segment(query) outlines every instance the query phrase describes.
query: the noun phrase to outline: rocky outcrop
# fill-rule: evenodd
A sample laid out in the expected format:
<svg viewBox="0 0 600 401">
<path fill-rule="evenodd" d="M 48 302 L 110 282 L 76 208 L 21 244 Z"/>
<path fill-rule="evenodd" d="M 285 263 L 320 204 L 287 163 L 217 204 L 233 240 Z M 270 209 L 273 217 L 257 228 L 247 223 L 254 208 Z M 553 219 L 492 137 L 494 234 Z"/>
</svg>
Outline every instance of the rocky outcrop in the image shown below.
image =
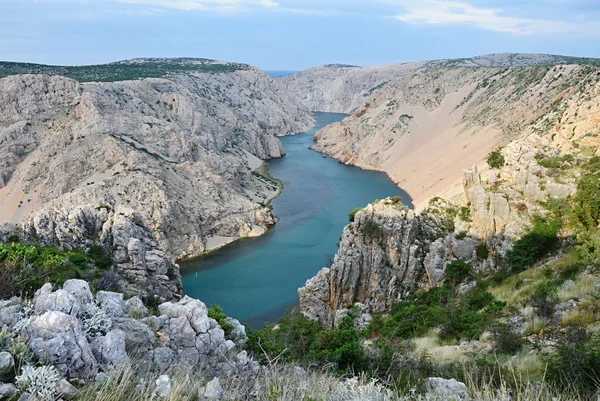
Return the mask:
<svg viewBox="0 0 600 401">
<path fill-rule="evenodd" d="M 4 333 L 10 333 L 21 338 L 42 364 L 54 366 L 60 374 L 69 379 L 94 380 L 100 372 L 134 361 L 148 365 L 143 367 L 160 374 L 172 367 L 186 366 L 210 377 L 255 372 L 259 366 L 236 343 L 226 338 L 222 329 L 216 321 L 208 317 L 207 307 L 201 302 L 187 297 L 177 302 L 167 302 L 158 306 L 158 315 L 140 318 L 134 313 L 130 316 L 125 314 L 126 306 L 121 293 L 101 291 L 94 296 L 90 291 L 88 283 L 81 280 L 68 280 L 62 288 L 54 291 L 48 284 L 38 292 L 32 308 L 22 305 L 19 300 L 3 301 L 0 307 Z M 9 366 L 13 361 L 4 359 L 0 354 L 1 366 Z M 245 330 L 238 328 L 238 335 Z"/>
<path fill-rule="evenodd" d="M 266 204 L 278 193 L 278 185 L 252 172 L 262 160 L 285 155 L 277 136 L 305 131 L 313 121 L 307 110 L 273 87 L 272 81 L 259 70 L 248 66 L 221 73 L 188 72 L 171 74 L 166 78 L 151 78 L 128 81 L 83 84 L 60 76 L 26 75 L 9 76 L 0 81 L 0 221 L 18 224 L 12 230 L 43 243 L 72 248 L 98 241 L 114 252 L 118 271 L 145 291 L 151 286 L 161 294 L 178 293 L 178 271 L 173 259 L 195 256 L 214 246 L 213 237 L 231 239 L 259 234 L 276 221 Z"/>
<path fill-rule="evenodd" d="M 448 262 L 455 259 L 470 261 L 475 258 L 474 251 L 476 241 L 472 239 L 457 239 L 445 227 L 445 217 L 428 212 L 417 214 L 390 198 L 371 205 L 355 214 L 354 221 L 344 229 L 337 254 L 331 267 L 325 268 L 298 290 L 301 310 L 306 316 L 317 321 L 324 327 L 332 327 L 344 314 L 341 310 L 361 302 L 362 313 L 381 313 L 388 309 L 393 303 L 408 297 L 418 288 L 439 285 L 444 280 L 444 269 Z M 439 255 L 438 244 L 443 244 L 444 253 Z M 452 247 L 447 247 L 446 242 L 452 243 Z"/>
</svg>

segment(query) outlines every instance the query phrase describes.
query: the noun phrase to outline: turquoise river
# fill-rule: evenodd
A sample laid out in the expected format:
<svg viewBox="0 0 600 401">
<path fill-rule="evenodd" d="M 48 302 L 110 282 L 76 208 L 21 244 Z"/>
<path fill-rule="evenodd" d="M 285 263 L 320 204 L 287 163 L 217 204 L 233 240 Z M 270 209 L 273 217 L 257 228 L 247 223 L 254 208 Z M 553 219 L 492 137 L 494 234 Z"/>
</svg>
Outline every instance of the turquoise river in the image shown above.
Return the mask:
<svg viewBox="0 0 600 401">
<path fill-rule="evenodd" d="M 259 327 L 267 321 L 276 321 L 285 310 L 297 302 L 297 289 L 326 265 L 328 256 L 336 254 L 337 246 L 343 227 L 348 223 L 348 214 L 354 207 L 362 207 L 375 200 L 391 196 L 402 196 L 406 205 L 413 207 L 409 196 L 392 182 L 385 174 L 344 165 L 307 148 L 313 143 L 313 133 L 327 125 L 341 120 L 347 115 L 331 113 L 315 113 L 316 126 L 306 133 L 280 138 L 287 154 L 284 158 L 269 161 L 268 170 L 269 174 L 284 181 L 285 186 L 280 196 L 272 201 L 273 213 L 281 220 L 262 237 L 240 240 L 202 257 L 181 263 L 185 295 L 200 299 L 208 305 L 219 304 L 227 314 L 255 327 Z"/>
</svg>

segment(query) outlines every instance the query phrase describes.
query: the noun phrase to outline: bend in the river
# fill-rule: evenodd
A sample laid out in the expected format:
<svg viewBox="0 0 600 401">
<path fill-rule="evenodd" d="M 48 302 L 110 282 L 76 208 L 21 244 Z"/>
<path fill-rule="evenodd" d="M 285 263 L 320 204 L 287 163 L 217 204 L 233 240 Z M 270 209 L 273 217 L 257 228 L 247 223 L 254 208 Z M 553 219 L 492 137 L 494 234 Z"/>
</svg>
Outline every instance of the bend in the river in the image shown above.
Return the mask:
<svg viewBox="0 0 600 401">
<path fill-rule="evenodd" d="M 207 255 L 181 264 L 185 294 L 202 300 L 209 305 L 214 303 L 220 305 L 228 315 L 258 327 L 266 321 L 275 321 L 282 315 L 284 310 L 297 301 L 297 289 L 326 265 L 328 256 L 335 254 L 342 229 L 348 222 L 348 214 L 354 207 L 362 207 L 375 200 L 391 196 L 401 196 L 406 204 L 412 208 L 411 198 L 384 174 L 341 164 L 308 148 L 313 142 L 313 133 L 327 125 L 341 120 L 347 115 L 331 113 L 315 113 L 316 126 L 306 133 L 280 138 L 287 154 L 284 158 L 270 161 L 268 170 L 271 175 L 284 181 L 285 187 L 280 196 L 272 201 L 273 213 L 281 219 L 270 231 L 261 237 L 240 240 Z"/>
</svg>

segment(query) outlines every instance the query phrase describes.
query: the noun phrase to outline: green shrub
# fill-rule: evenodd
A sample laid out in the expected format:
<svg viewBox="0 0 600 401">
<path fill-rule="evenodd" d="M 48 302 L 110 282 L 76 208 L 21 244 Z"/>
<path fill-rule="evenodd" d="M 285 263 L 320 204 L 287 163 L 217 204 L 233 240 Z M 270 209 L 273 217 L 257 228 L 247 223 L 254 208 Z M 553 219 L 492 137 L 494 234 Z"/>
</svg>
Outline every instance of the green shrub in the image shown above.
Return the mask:
<svg viewBox="0 0 600 401">
<path fill-rule="evenodd" d="M 470 208 L 471 207 L 463 206 L 461 208 L 460 206 L 459 212 L 458 214 L 460 219 L 465 222 L 469 222 L 471 221 Z"/>
<path fill-rule="evenodd" d="M 383 234 L 378 224 L 371 220 L 366 220 L 362 225 L 360 229 L 361 234 L 366 237 L 376 240 L 383 238 Z"/>
<path fill-rule="evenodd" d="M 495 169 L 501 168 L 505 163 L 505 159 L 501 152 L 501 149 L 498 149 L 491 152 L 490 153 L 487 158 L 486 161 L 490 168 Z"/>
<path fill-rule="evenodd" d="M 547 359 L 547 377 L 549 382 L 563 389 L 572 390 L 578 390 L 585 395 L 582 399 L 586 399 L 588 395 L 592 400 L 592 395 L 597 392 L 600 382 L 600 336 L 598 333 L 588 334 L 584 328 L 574 328 L 561 335 L 561 337 L 556 343 L 556 352 Z"/>
<path fill-rule="evenodd" d="M 353 317 L 349 315 L 343 318 L 341 323 L 335 328 L 323 331 L 311 348 L 311 350 L 317 361 L 323 364 L 334 362 L 341 371 L 360 371 L 364 369 L 366 364 L 364 351 L 361 345 L 361 334 L 353 327 Z"/>
<path fill-rule="evenodd" d="M 230 339 L 234 328 L 233 325 L 227 322 L 227 316 L 221 307 L 215 304 L 213 304 L 208 310 L 208 316 L 213 319 L 216 320 L 219 325 L 223 330 L 226 338 Z"/>
<path fill-rule="evenodd" d="M 446 278 L 451 284 L 455 285 L 464 281 L 470 276 L 472 268 L 471 264 L 458 259 L 452 261 L 446 265 L 445 274 Z"/>
<path fill-rule="evenodd" d="M 363 209 L 356 207 L 358 208 L 354 208 L 349 214 L 348 217 L 350 222 L 354 222 L 354 218 L 357 212 L 361 211 Z"/>
<path fill-rule="evenodd" d="M 478 260 L 486 260 L 489 256 L 489 251 L 486 243 L 482 241 L 476 248 L 476 255 Z"/>
<path fill-rule="evenodd" d="M 69 261 L 73 264 L 78 266 L 82 266 L 83 265 L 87 262 L 87 258 L 84 255 L 77 253 L 73 254 L 72 253 L 69 257 Z"/>
<path fill-rule="evenodd" d="M 514 272 L 521 272 L 532 265 L 557 248 L 559 244 L 558 236 L 557 236 L 560 225 L 555 222 L 547 222 L 535 217 L 533 229 L 516 241 L 512 249 L 507 252 L 506 260 Z"/>
<path fill-rule="evenodd" d="M 552 317 L 557 300 L 557 288 L 563 281 L 554 282 L 552 281 L 544 281 L 536 286 L 534 293 L 530 297 L 530 303 L 536 310 L 538 314 L 542 317 L 548 318 Z"/>
<path fill-rule="evenodd" d="M 16 243 L 20 242 L 20 238 L 19 236 L 15 234 L 12 234 L 8 236 L 7 239 L 9 243 Z"/>
<path fill-rule="evenodd" d="M 493 322 L 487 327 L 492 336 L 496 350 L 502 353 L 512 355 L 519 351 L 524 346 L 524 341 L 521 336 L 511 329 L 509 325 L 499 322 Z"/>
<path fill-rule="evenodd" d="M 556 169 L 563 168 L 568 164 L 574 162 L 574 157 L 570 154 L 559 156 L 547 156 L 541 153 L 537 153 L 535 157 L 536 160 L 539 165 L 546 168 Z"/>
<path fill-rule="evenodd" d="M 296 308 L 293 308 L 288 311 L 278 320 L 277 325 L 267 324 L 259 330 L 248 327 L 248 342 L 245 348 L 250 352 L 260 361 L 267 362 L 267 357 L 271 358 L 282 355 L 285 360 L 299 362 L 306 361 L 310 361 L 310 349 L 317 339 L 322 330 L 316 322 L 308 319 Z"/>
<path fill-rule="evenodd" d="M 597 227 L 600 221 L 600 175 L 593 173 L 583 174 L 578 183 L 578 190 L 573 200 L 572 211 L 577 223 L 581 224 L 586 229 L 592 229 Z"/>
</svg>

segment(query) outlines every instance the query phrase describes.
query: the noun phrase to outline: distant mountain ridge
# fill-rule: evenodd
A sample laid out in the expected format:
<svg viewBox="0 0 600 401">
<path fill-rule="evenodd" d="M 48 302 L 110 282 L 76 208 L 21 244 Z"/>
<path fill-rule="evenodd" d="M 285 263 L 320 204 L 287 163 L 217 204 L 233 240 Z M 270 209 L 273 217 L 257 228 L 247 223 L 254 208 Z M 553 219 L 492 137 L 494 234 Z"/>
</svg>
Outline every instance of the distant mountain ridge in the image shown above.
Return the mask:
<svg viewBox="0 0 600 401">
<path fill-rule="evenodd" d="M 59 66 L 29 63 L 9 62 L 0 62 L 0 78 L 14 75 L 29 74 L 58 75 L 73 79 L 80 82 L 110 82 L 141 79 L 142 78 L 163 78 L 173 74 L 196 73 L 228 73 L 256 68 L 246 64 L 219 61 L 201 58 L 136 58 L 104 64 L 77 66 Z"/>
<path fill-rule="evenodd" d="M 398 63 L 388 65 L 363 67 L 340 64 L 330 64 L 314 67 L 298 73 L 276 79 L 278 86 L 283 90 L 295 96 L 310 109 L 314 111 L 352 113 L 365 104 L 365 99 L 387 83 L 406 76 L 419 70 L 426 70 L 434 68 L 467 67 L 508 67 L 551 66 L 565 64 L 594 65 L 600 65 L 600 59 L 543 54 L 523 53 L 497 53 L 466 58 L 432 60 Z"/>
</svg>

